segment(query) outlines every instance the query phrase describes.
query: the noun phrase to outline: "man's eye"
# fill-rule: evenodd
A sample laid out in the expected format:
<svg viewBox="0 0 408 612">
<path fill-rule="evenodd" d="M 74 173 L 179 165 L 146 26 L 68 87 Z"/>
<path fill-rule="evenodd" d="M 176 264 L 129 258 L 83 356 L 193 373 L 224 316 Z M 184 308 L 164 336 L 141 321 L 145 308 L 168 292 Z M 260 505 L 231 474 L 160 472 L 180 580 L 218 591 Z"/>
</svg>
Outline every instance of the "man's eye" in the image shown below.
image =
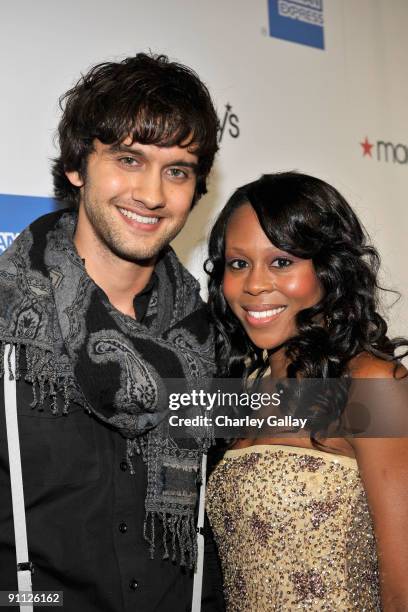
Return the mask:
<svg viewBox="0 0 408 612">
<path fill-rule="evenodd" d="M 235 270 L 239 270 L 243 269 L 247 266 L 247 262 L 243 260 L 239 259 L 235 259 L 227 262 L 227 266 L 230 268 Z"/>
<path fill-rule="evenodd" d="M 125 157 L 121 157 L 119 160 L 121 163 L 127 166 L 131 166 L 138 165 L 138 164 L 136 159 L 132 157 L 127 156 Z"/>
<path fill-rule="evenodd" d="M 274 267 L 280 268 L 284 268 L 289 266 L 293 263 L 292 260 L 289 259 L 284 257 L 279 257 L 274 260 L 271 265 Z"/>
<path fill-rule="evenodd" d="M 188 175 L 187 172 L 179 168 L 170 168 L 168 172 L 169 172 L 170 176 L 174 178 L 187 178 Z"/>
</svg>

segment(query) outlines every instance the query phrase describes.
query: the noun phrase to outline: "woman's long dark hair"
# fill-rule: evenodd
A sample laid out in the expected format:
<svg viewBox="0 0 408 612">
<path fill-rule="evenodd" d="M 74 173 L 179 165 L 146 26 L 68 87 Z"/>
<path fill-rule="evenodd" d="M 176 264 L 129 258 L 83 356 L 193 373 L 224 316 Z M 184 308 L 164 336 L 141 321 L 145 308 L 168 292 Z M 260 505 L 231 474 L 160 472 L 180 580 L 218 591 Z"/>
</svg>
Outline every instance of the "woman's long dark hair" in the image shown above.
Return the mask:
<svg viewBox="0 0 408 612">
<path fill-rule="evenodd" d="M 397 348 L 408 346 L 408 341 L 402 338 L 392 340 L 387 337 L 387 324 L 378 311 L 380 287 L 377 278 L 381 259 L 376 249 L 368 243 L 368 236 L 353 210 L 337 190 L 322 180 L 296 172 L 268 174 L 236 190 L 220 214 L 211 232 L 209 243 L 209 256 L 204 267 L 209 276 L 209 304 L 217 329 L 216 348 L 221 375 L 238 377 L 256 372 L 262 376 L 268 365 L 264 352 L 253 344 L 226 302 L 223 293 L 223 280 L 225 264 L 225 234 L 230 217 L 236 209 L 248 202 L 252 206 L 266 235 L 274 246 L 298 257 L 312 260 L 318 278 L 323 289 L 323 297 L 319 303 L 296 314 L 297 335 L 287 341 L 285 348 L 289 363 L 286 374 L 290 378 L 349 378 L 348 364 L 353 357 L 364 351 L 382 359 L 397 363 L 408 351 L 397 356 Z M 338 418 L 341 410 L 328 402 L 322 412 L 319 430 L 326 430 L 329 424 Z"/>
</svg>

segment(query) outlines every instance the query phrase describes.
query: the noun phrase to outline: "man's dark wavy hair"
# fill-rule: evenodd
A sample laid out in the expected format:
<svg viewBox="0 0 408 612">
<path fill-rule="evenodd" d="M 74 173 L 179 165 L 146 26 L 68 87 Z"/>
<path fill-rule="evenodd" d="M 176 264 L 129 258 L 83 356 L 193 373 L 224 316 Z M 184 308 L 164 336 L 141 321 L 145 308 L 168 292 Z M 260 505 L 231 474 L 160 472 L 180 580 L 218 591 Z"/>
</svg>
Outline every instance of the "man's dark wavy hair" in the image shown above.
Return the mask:
<svg viewBox="0 0 408 612">
<path fill-rule="evenodd" d="M 275 246 L 298 257 L 312 260 L 323 291 L 323 298 L 315 305 L 296 314 L 297 335 L 286 341 L 285 350 L 290 362 L 286 372 L 289 378 L 349 378 L 348 365 L 350 359 L 364 351 L 388 361 L 398 362 L 408 351 L 396 357 L 398 347 L 408 347 L 408 342 L 402 338 L 392 340 L 387 337 L 387 324 L 378 311 L 380 287 L 377 278 L 380 262 L 379 253 L 368 242 L 367 234 L 351 207 L 336 189 L 318 178 L 295 172 L 268 174 L 236 190 L 218 217 L 211 232 L 209 243 L 209 256 L 204 267 L 209 276 L 209 302 L 217 332 L 216 347 L 221 376 L 243 376 L 257 371 L 260 377 L 265 371 L 268 364 L 263 351 L 254 346 L 226 302 L 222 287 L 225 264 L 225 233 L 231 214 L 246 202 L 252 206 L 266 235 Z M 326 430 L 329 423 L 339 416 L 334 405 L 328 402 L 321 415 L 319 430 Z"/>
<path fill-rule="evenodd" d="M 194 71 L 183 65 L 168 60 L 168 56 L 140 53 L 119 62 L 107 62 L 96 65 L 60 98 L 60 106 L 63 113 L 58 129 L 60 156 L 53 161 L 54 194 L 57 200 L 77 207 L 79 203 L 79 188 L 72 185 L 65 175 L 65 171 L 77 171 L 86 179 L 87 158 L 93 149 L 94 138 L 105 144 L 118 144 L 130 135 L 134 142 L 168 147 L 176 145 L 190 147 L 198 157 L 197 182 L 193 204 L 207 191 L 206 180 L 212 166 L 217 147 L 218 119 L 207 88 Z"/>
</svg>

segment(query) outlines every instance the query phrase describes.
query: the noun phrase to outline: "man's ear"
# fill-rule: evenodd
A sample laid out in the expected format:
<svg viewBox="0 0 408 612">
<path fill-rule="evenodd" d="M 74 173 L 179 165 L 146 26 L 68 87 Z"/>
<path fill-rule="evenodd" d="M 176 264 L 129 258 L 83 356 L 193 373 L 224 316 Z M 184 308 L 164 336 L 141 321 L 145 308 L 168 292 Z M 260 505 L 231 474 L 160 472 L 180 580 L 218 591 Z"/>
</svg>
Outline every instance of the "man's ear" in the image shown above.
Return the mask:
<svg viewBox="0 0 408 612">
<path fill-rule="evenodd" d="M 73 185 L 80 188 L 84 185 L 84 182 L 79 172 L 77 171 L 66 171 L 65 173 L 68 179 L 71 183 Z"/>
</svg>

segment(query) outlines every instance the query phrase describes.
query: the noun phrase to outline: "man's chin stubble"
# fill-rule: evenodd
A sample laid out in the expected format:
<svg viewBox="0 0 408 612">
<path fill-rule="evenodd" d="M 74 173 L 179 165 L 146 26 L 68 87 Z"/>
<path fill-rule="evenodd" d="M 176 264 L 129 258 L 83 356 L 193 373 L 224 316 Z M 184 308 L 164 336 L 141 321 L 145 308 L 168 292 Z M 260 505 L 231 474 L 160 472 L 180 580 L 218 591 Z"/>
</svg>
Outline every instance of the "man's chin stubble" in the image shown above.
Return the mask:
<svg viewBox="0 0 408 612">
<path fill-rule="evenodd" d="M 173 232 L 169 235 L 163 236 L 159 243 L 149 248 L 143 249 L 139 248 L 134 250 L 127 248 L 118 240 L 111 236 L 99 236 L 109 251 L 110 251 L 117 257 L 126 261 L 140 265 L 149 265 L 154 264 L 160 254 L 178 234 L 180 230 Z"/>
</svg>

